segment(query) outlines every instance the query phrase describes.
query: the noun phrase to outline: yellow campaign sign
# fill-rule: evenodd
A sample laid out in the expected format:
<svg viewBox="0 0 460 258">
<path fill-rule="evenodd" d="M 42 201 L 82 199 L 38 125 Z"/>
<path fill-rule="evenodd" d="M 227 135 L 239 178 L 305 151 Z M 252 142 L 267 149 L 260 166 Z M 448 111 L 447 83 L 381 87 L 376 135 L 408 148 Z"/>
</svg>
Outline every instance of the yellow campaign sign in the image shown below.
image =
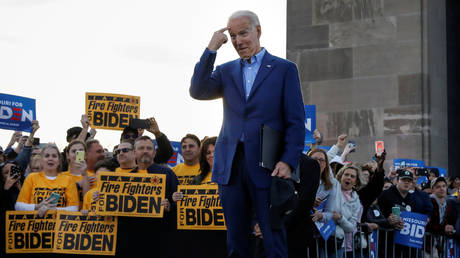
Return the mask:
<svg viewBox="0 0 460 258">
<path fill-rule="evenodd" d="M 216 184 L 208 184 L 204 185 L 179 185 L 177 190 L 183 193 L 183 199 L 177 202 L 177 229 L 196 230 L 226 230 L 224 215 Z"/>
<path fill-rule="evenodd" d="M 115 255 L 117 238 L 117 218 L 110 216 L 98 216 L 94 214 L 84 215 L 79 212 L 73 212 L 57 211 L 56 221 L 54 247 L 55 253 L 87 254 L 90 255 Z"/>
<path fill-rule="evenodd" d="M 96 204 L 96 213 L 100 215 L 119 216 L 148 217 L 163 217 L 164 208 L 161 204 L 165 197 L 165 189 L 166 175 L 162 174 L 119 173 L 107 172 L 100 172 L 98 175 L 98 183 L 99 199 Z"/>
<path fill-rule="evenodd" d="M 49 253 L 53 252 L 53 246 L 55 234 L 56 215 L 56 211 L 48 211 L 43 217 L 39 217 L 37 211 L 7 211 L 6 214 L 5 224 L 6 240 L 6 253 Z"/>
<path fill-rule="evenodd" d="M 85 99 L 86 115 L 87 115 L 92 128 L 116 130 L 123 130 L 129 123 L 130 118 L 139 118 L 140 112 L 140 97 L 127 95 L 104 93 L 86 93 Z"/>
<path fill-rule="evenodd" d="M 179 183 L 179 185 L 193 185 L 193 180 L 196 175 L 176 175 Z"/>
</svg>

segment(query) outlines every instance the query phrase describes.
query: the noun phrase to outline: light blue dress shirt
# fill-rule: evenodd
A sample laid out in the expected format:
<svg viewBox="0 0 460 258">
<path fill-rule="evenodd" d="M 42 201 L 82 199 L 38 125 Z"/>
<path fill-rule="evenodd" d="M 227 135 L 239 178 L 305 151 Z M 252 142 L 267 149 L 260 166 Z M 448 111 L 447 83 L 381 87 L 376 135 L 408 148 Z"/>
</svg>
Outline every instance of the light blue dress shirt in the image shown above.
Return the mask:
<svg viewBox="0 0 460 258">
<path fill-rule="evenodd" d="M 247 100 L 251 92 L 252 87 L 260 67 L 263 59 L 264 55 L 266 52 L 265 48 L 262 48 L 262 50 L 250 59 L 252 63 L 250 63 L 246 60 L 241 59 L 244 87 L 246 100 Z"/>
</svg>

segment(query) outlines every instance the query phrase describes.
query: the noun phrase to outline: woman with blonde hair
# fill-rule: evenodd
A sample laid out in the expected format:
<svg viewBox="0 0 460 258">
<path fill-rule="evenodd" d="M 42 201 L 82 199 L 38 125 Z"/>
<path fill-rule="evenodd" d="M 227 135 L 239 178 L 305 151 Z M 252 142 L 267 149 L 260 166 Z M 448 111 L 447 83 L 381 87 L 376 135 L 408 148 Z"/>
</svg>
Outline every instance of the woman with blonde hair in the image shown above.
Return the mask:
<svg viewBox="0 0 460 258">
<path fill-rule="evenodd" d="M 61 166 L 61 156 L 58 148 L 54 145 L 47 145 L 41 149 L 42 165 L 43 171 L 30 174 L 25 180 L 15 205 L 15 210 L 20 210 L 29 211 L 38 210 L 39 215 L 42 216 L 49 210 L 56 209 L 71 211 L 78 211 L 79 200 L 76 185 L 70 176 L 60 174 Z"/>
<path fill-rule="evenodd" d="M 334 200 L 327 203 L 321 216 L 321 221 L 324 222 L 333 219 L 336 225 L 336 229 L 334 235 L 337 240 L 337 253 L 338 257 L 343 257 L 344 252 L 348 252 L 352 253 L 353 249 L 353 235 L 357 230 L 357 224 L 361 219 L 363 208 L 358 195 L 357 192 L 363 185 L 363 179 L 360 168 L 350 164 L 347 164 L 338 171 L 336 178 L 338 181 L 337 191 L 335 191 L 335 196 L 331 197 Z M 335 257 L 335 251 L 333 247 L 332 250 L 328 250 L 329 257 Z"/>
</svg>

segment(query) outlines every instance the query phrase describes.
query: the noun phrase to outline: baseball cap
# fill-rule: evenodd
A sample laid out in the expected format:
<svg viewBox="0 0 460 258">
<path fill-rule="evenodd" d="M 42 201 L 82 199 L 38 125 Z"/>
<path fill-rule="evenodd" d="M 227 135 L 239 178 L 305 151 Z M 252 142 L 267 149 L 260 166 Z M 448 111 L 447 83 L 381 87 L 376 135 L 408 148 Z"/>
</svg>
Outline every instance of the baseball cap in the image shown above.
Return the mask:
<svg viewBox="0 0 460 258">
<path fill-rule="evenodd" d="M 431 181 L 431 188 L 432 188 L 439 182 L 445 182 L 447 185 L 447 182 L 445 178 L 443 177 L 438 177 L 432 180 Z"/>
<path fill-rule="evenodd" d="M 398 173 L 397 177 L 398 179 L 402 179 L 407 178 L 412 180 L 413 179 L 413 175 L 410 171 L 406 170 L 399 170 Z"/>
<path fill-rule="evenodd" d="M 340 164 L 340 165 L 344 165 L 344 164 L 341 157 L 337 155 L 330 161 L 330 164 L 335 163 L 333 162 Z"/>
</svg>

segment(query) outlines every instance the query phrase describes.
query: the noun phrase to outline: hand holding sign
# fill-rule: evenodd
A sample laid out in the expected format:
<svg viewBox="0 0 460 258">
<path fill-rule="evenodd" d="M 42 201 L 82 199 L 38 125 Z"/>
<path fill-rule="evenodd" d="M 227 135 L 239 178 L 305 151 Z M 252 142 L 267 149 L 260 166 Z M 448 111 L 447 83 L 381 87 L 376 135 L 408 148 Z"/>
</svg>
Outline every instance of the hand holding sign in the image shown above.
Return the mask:
<svg viewBox="0 0 460 258">
<path fill-rule="evenodd" d="M 181 192 L 174 192 L 172 196 L 173 201 L 176 202 L 183 199 L 183 193 Z"/>
</svg>

